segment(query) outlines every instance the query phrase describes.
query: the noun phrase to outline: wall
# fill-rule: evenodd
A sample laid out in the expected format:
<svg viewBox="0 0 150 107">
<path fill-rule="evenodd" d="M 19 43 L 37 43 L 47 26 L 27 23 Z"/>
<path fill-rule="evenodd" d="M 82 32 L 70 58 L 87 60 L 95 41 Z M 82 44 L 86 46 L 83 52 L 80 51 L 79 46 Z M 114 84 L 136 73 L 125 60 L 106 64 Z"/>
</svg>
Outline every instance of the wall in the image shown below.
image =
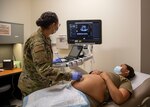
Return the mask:
<svg viewBox="0 0 150 107">
<path fill-rule="evenodd" d="M 135 68 L 136 71 L 140 71 L 141 43 L 141 24 L 140 26 L 141 16 L 140 9 L 141 0 L 85 0 L 44 0 L 44 2 L 41 0 L 0 0 L 0 21 L 6 21 L 11 22 L 20 23 L 24 24 L 24 40 L 26 40 L 30 35 L 33 32 L 37 29 L 35 22 L 37 19 L 43 12 L 48 10 L 56 12 L 59 18 L 61 25 L 57 33 L 52 37 L 55 37 L 61 34 L 66 35 L 66 20 L 73 19 L 102 19 L 102 29 L 103 41 L 102 45 L 94 45 L 94 50 L 93 54 L 95 59 L 94 68 L 97 68 L 105 70 L 112 70 L 113 66 L 117 65 L 121 63 L 127 63 Z M 19 52 L 23 51 L 22 50 L 20 45 L 14 45 L 15 54 L 18 58 L 22 60 Z M 61 53 L 66 53 L 66 51 L 61 51 Z"/>
<path fill-rule="evenodd" d="M 150 7 L 149 4 L 150 6 L 150 1 L 148 0 L 142 0 L 141 3 L 141 18 L 142 16 L 141 21 L 141 51 L 142 49 L 141 54 L 141 71 L 147 73 L 149 73 L 150 75 L 150 64 L 149 66 L 150 62 L 150 50 L 149 48 L 150 44 L 150 40 L 149 42 L 150 38 L 150 28 L 149 30 L 150 24 L 150 20 L 149 22 L 150 18 L 150 14 L 149 9 L 150 11 Z"/>
<path fill-rule="evenodd" d="M 24 38 L 26 41 L 26 38 L 30 35 L 31 31 L 31 7 L 30 9 L 31 5 L 30 0 L 0 0 L 0 21 L 2 21 L 11 22 L 24 24 Z M 14 54 L 16 57 L 16 59 L 22 61 L 22 45 L 19 45 L 17 44 L 13 46 Z"/>
<path fill-rule="evenodd" d="M 35 24 L 35 22 L 40 15 L 45 11 L 52 11 L 56 12 L 59 17 L 59 18 L 61 25 L 57 33 L 52 36 L 55 37 L 62 34 L 66 36 L 66 20 L 73 19 L 101 19 L 102 21 L 102 37 L 103 35 L 102 41 L 102 45 L 94 45 L 94 56 L 95 60 L 94 67 L 95 68 L 111 71 L 114 66 L 122 63 L 126 63 L 134 67 L 136 71 L 140 71 L 140 52 L 141 40 L 140 36 L 141 34 L 140 19 L 141 21 L 140 14 L 140 0 L 56 0 L 44 0 L 44 2 L 41 0 L 32 0 L 31 3 L 31 10 L 32 16 L 31 14 L 32 30 L 30 31 L 34 31 L 38 29 L 37 28 Z"/>
</svg>

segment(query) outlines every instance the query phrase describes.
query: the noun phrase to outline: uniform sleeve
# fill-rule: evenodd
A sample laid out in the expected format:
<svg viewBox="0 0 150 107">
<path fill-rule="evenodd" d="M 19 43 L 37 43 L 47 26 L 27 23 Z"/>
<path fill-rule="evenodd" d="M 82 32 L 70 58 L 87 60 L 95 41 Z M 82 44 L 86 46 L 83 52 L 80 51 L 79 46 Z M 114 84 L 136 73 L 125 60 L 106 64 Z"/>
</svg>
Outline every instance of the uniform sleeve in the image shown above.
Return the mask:
<svg viewBox="0 0 150 107">
<path fill-rule="evenodd" d="M 53 53 L 47 53 L 46 49 L 43 42 L 42 41 L 38 41 L 34 43 L 33 44 L 31 49 L 31 53 L 32 55 L 33 61 L 35 65 L 34 65 L 38 73 L 44 78 L 50 79 L 53 80 L 70 80 L 71 76 L 71 74 L 67 72 L 65 73 L 64 73 L 58 69 L 53 67 L 52 66 L 52 61 L 53 60 L 49 60 L 48 56 L 49 57 L 53 55 L 49 55 Z M 50 58 L 52 59 L 52 57 Z"/>
<path fill-rule="evenodd" d="M 124 77 L 121 81 L 120 89 L 121 88 L 127 89 L 131 94 L 133 93 L 132 84 L 131 86 L 131 81 L 125 78 Z"/>
</svg>

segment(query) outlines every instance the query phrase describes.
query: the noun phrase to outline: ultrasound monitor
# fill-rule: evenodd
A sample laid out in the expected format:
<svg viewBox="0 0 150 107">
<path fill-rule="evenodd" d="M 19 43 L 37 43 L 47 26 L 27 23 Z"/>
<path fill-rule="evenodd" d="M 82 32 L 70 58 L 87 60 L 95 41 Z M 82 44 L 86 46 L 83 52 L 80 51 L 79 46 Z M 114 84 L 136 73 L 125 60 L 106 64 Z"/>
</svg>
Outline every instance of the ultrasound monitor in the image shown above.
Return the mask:
<svg viewBox="0 0 150 107">
<path fill-rule="evenodd" d="M 102 24 L 101 20 L 68 20 L 67 23 L 67 38 L 68 44 L 81 44 L 79 43 L 84 44 L 101 44 L 102 42 Z"/>
</svg>

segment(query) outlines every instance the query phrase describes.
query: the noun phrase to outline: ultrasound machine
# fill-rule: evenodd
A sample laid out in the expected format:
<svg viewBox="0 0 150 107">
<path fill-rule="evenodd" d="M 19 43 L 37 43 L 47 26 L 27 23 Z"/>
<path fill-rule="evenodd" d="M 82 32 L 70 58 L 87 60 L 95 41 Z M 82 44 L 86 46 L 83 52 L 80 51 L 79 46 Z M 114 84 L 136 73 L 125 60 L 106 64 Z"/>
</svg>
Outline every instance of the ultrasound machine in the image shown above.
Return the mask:
<svg viewBox="0 0 150 107">
<path fill-rule="evenodd" d="M 102 44 L 102 24 L 101 20 L 97 20 L 95 19 L 93 20 L 67 20 L 66 25 L 67 23 L 67 40 L 68 44 L 72 45 L 72 48 L 68 56 L 61 58 L 59 58 L 59 61 L 54 63 L 54 66 L 59 67 L 70 67 L 71 69 L 82 70 L 77 66 L 82 64 L 86 61 L 92 58 L 93 58 L 92 53 L 93 45 Z"/>
</svg>

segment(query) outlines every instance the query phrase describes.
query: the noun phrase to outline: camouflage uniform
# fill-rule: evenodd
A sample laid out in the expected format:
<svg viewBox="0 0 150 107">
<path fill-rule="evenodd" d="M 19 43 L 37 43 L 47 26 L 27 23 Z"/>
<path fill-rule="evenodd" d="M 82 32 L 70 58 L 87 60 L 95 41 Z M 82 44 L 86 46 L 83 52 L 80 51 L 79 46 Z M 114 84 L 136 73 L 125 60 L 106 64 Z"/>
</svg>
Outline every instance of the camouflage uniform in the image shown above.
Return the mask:
<svg viewBox="0 0 150 107">
<path fill-rule="evenodd" d="M 18 86 L 20 89 L 23 95 L 24 96 L 25 96 L 35 91 L 43 88 L 48 87 L 61 80 L 70 80 L 71 78 L 71 74 L 68 72 L 64 73 L 57 68 L 52 67 L 53 53 L 51 45 L 51 41 L 49 37 L 47 39 L 42 33 L 40 28 L 39 30 L 32 35 L 26 42 L 24 48 L 24 64 L 23 71 L 20 76 L 19 79 Z"/>
</svg>

